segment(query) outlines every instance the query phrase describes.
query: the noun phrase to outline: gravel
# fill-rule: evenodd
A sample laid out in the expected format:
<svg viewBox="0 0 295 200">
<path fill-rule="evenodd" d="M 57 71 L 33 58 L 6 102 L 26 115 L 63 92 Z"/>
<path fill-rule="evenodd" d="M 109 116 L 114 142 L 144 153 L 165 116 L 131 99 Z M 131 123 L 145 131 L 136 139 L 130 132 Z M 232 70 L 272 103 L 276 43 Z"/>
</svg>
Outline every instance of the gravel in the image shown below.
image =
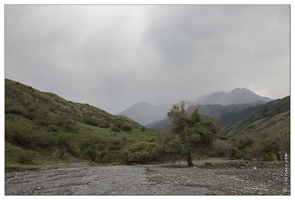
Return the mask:
<svg viewBox="0 0 295 200">
<path fill-rule="evenodd" d="M 285 180 L 284 167 L 279 167 L 275 164 L 262 167 L 258 164 L 250 164 L 246 165 L 239 162 L 233 162 L 225 167 L 221 168 L 202 168 L 203 164 L 210 162 L 213 167 L 215 163 L 228 162 L 228 160 L 220 159 L 212 159 L 204 161 L 195 161 L 196 167 L 190 168 L 185 167 L 185 163 L 170 163 L 158 165 L 124 165 L 97 167 L 99 166 L 77 165 L 60 168 L 55 167 L 49 168 L 39 171 L 10 172 L 5 174 L 5 195 L 286 195 L 290 195 L 290 191 L 283 191 Z"/>
</svg>

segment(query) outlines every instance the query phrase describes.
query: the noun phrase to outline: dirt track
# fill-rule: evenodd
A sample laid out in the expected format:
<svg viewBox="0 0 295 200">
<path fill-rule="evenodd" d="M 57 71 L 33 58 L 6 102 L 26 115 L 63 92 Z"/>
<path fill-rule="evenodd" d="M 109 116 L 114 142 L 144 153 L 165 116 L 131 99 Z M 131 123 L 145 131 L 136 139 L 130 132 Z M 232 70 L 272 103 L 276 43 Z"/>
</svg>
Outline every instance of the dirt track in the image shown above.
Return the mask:
<svg viewBox="0 0 295 200">
<path fill-rule="evenodd" d="M 81 165 L 55 169 L 47 169 L 40 171 L 10 172 L 5 174 L 5 194 L 8 195 L 185 195 L 228 194 L 286 194 L 283 190 L 283 186 L 284 168 L 262 168 L 250 166 L 246 166 L 245 168 L 237 169 L 235 167 L 227 169 L 205 169 L 197 167 L 191 168 L 187 168 L 182 165 L 167 165 L 129 166 L 124 165 L 100 167 Z M 210 160 L 214 165 L 214 161 L 219 162 L 223 160 Z M 195 164 L 200 165 L 201 161 Z"/>
</svg>

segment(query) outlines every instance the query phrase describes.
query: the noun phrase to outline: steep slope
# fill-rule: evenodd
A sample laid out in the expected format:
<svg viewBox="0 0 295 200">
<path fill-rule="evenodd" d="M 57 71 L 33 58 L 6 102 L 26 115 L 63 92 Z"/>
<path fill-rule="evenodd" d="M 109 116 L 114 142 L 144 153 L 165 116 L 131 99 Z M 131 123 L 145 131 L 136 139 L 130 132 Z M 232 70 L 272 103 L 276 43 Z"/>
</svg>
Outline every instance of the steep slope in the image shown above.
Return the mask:
<svg viewBox="0 0 295 200">
<path fill-rule="evenodd" d="M 38 117 L 44 118 L 52 118 L 56 117 L 60 115 L 67 115 L 67 117 L 75 121 L 84 123 L 86 118 L 92 118 L 102 123 L 112 123 L 127 124 L 136 127 L 140 127 L 139 124 L 127 118 L 119 118 L 108 113 L 98 108 L 91 106 L 87 104 L 75 103 L 64 99 L 60 97 L 55 94 L 46 92 L 41 92 L 29 86 L 10 80 L 5 79 L 5 113 L 9 115 L 9 113 L 22 115 L 29 119 L 33 120 Z"/>
<path fill-rule="evenodd" d="M 277 115 L 283 116 L 287 116 L 290 115 L 290 96 L 289 96 L 282 99 L 269 104 L 264 106 L 255 112 L 253 113 L 243 120 L 225 128 L 223 130 L 221 133 L 222 134 L 230 137 L 236 135 L 246 134 L 261 129 L 260 125 L 264 124 L 265 123 L 270 123 L 271 119 L 274 118 L 278 117 Z"/>
<path fill-rule="evenodd" d="M 168 106 L 152 105 L 144 102 L 140 102 L 136 104 L 117 114 L 115 115 L 122 115 L 127 117 L 137 122 L 142 125 L 147 125 L 159 120 L 160 120 L 166 117 L 167 111 L 168 113 L 169 108 Z"/>
<path fill-rule="evenodd" d="M 223 128 L 220 134 L 235 140 L 249 140 L 254 141 L 251 149 L 253 156 L 259 156 L 258 154 L 262 152 L 267 153 L 272 153 L 276 155 L 277 159 L 282 159 L 285 153 L 289 153 L 290 149 L 290 96 L 264 106 L 253 113 L 243 120 L 236 123 Z"/>
<path fill-rule="evenodd" d="M 234 112 L 239 112 L 246 109 L 260 105 L 262 105 L 266 103 L 263 101 L 256 101 L 258 102 L 253 102 L 245 104 L 235 104 L 225 105 L 223 106 L 218 104 L 214 105 L 200 105 L 200 112 L 207 115 L 218 114 L 221 116 L 227 113 Z"/>
<path fill-rule="evenodd" d="M 249 90 L 245 88 L 241 89 L 237 88 L 228 93 L 224 92 L 224 91 L 212 93 L 208 95 L 203 96 L 197 99 L 196 102 L 202 104 L 202 105 L 209 104 L 213 105 L 216 104 L 224 105 L 237 104 L 246 104 L 254 102 L 262 101 L 267 102 L 271 101 L 271 99 L 267 97 L 262 97 Z"/>
<path fill-rule="evenodd" d="M 270 102 L 269 102 L 265 104 L 257 105 L 252 107 L 246 108 L 240 111 L 234 111 L 228 112 L 222 115 L 221 115 L 220 119 L 220 123 L 222 126 L 233 123 L 237 122 L 244 119 L 251 114 L 257 110 L 265 106 L 270 105 L 274 103 L 279 100 L 275 100 Z M 242 104 L 245 105 L 250 105 L 248 104 Z"/>
<path fill-rule="evenodd" d="M 141 130 L 142 126 L 127 117 L 117 116 L 112 115 L 102 110 L 87 104 L 75 103 L 64 99 L 54 94 L 39 91 L 29 86 L 7 79 L 5 81 L 5 165 L 9 166 L 12 164 L 28 164 L 32 163 L 37 164 L 80 160 L 101 163 L 123 163 L 122 153 L 125 147 L 133 144 L 133 141 L 144 141 L 156 138 L 158 132 L 149 130 Z"/>
</svg>

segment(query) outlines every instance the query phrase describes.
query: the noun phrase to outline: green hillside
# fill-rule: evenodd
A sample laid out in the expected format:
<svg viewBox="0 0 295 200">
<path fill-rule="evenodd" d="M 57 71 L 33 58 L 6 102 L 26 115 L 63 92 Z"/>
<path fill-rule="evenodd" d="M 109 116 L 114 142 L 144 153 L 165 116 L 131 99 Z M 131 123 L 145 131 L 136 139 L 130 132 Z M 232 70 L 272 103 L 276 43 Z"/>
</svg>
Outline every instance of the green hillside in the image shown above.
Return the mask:
<svg viewBox="0 0 295 200">
<path fill-rule="evenodd" d="M 244 149 L 247 155 L 253 157 L 261 157 L 262 155 L 269 154 L 270 157 L 274 154 L 278 160 L 282 159 L 285 153 L 290 153 L 290 96 L 288 96 L 274 103 L 266 105 L 250 115 L 245 119 L 234 124 L 223 128 L 221 135 L 227 136 L 233 141 L 239 141 L 239 143 L 245 143 L 246 140 L 249 143 L 247 151 Z"/>
<path fill-rule="evenodd" d="M 154 141 L 158 135 L 158 131 L 146 130 L 137 123 L 126 117 L 118 116 L 114 116 L 102 110 L 87 104 L 75 103 L 64 99 L 52 93 L 42 92 L 31 87 L 11 80 L 5 79 L 5 167 L 27 164 L 35 165 L 51 163 L 81 161 L 91 161 L 99 164 L 108 163 L 123 163 L 122 151 L 133 144 L 142 141 Z"/>
</svg>

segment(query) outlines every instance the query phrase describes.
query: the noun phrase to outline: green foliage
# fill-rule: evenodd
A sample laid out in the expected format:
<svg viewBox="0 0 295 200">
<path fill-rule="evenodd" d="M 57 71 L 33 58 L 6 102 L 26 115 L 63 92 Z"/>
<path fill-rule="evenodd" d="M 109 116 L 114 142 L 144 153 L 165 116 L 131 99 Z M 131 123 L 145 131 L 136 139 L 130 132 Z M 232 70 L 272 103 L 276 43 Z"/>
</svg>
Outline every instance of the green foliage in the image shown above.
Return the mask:
<svg viewBox="0 0 295 200">
<path fill-rule="evenodd" d="M 240 139 L 238 144 L 238 148 L 241 150 L 251 147 L 253 145 L 254 141 L 252 138 L 248 137 L 247 137 L 243 139 Z"/>
<path fill-rule="evenodd" d="M 123 125 L 121 128 L 122 130 L 128 132 L 132 130 L 132 127 L 128 125 Z"/>
<path fill-rule="evenodd" d="M 119 129 L 121 128 L 117 126 L 119 125 L 113 125 L 110 130 L 112 131 L 119 132 L 120 132 L 121 129 Z"/>
<path fill-rule="evenodd" d="M 126 164 L 137 163 L 147 163 L 155 160 L 157 156 L 157 149 L 158 145 L 156 143 L 152 142 L 153 143 L 144 142 L 141 142 L 134 144 L 127 149 L 123 152 L 123 159 Z"/>
<path fill-rule="evenodd" d="M 145 126 L 142 126 L 141 129 L 142 132 L 145 132 L 146 128 Z"/>
<path fill-rule="evenodd" d="M 13 126 L 8 126 L 6 123 L 5 132 L 5 139 L 10 142 L 22 146 L 29 146 L 32 142 L 31 136 L 30 134 L 30 130 L 28 129 L 22 129 L 21 127 Z"/>
<path fill-rule="evenodd" d="M 93 118 L 89 117 L 84 117 L 84 123 L 85 123 L 92 126 L 98 126 L 99 122 L 99 121 Z"/>
<path fill-rule="evenodd" d="M 233 146 L 231 142 L 226 140 L 220 139 L 218 139 L 214 141 L 214 148 L 216 155 L 214 156 L 223 157 L 227 157 L 229 156 L 229 152 L 232 147 Z"/>
<path fill-rule="evenodd" d="M 273 153 L 271 152 L 268 153 L 264 152 L 263 152 L 261 156 L 263 162 L 264 161 L 275 161 L 275 157 Z"/>
<path fill-rule="evenodd" d="M 17 162 L 23 164 L 29 164 L 33 163 L 33 161 L 36 156 L 36 154 L 34 152 L 30 151 L 22 151 L 18 153 L 17 156 Z"/>
<path fill-rule="evenodd" d="M 135 143 L 143 141 L 155 141 L 158 131 L 146 130 L 142 132 L 141 125 L 123 116 L 114 116 L 104 111 L 89 105 L 71 102 L 65 100 L 54 94 L 41 92 L 25 85 L 6 79 L 5 82 L 5 143 L 10 145 L 9 149 L 5 148 L 5 163 L 12 163 L 17 164 L 46 162 L 69 161 L 86 160 L 100 164 L 109 163 L 124 163 L 122 153 Z M 156 156 L 156 152 L 152 153 L 148 147 L 142 151 L 148 152 L 149 156 L 143 160 L 150 160 L 150 155 Z M 30 153 L 27 156 L 21 155 L 22 151 L 28 151 L 37 154 L 33 159 Z M 110 130 L 116 132 L 111 134 Z M 118 134 L 119 130 L 124 130 Z"/>
<path fill-rule="evenodd" d="M 216 123 L 216 118 L 203 115 L 200 114 L 197 107 L 194 105 L 183 101 L 179 103 L 174 105 L 173 105 L 172 109 L 168 112 L 168 116 L 172 122 L 170 126 L 164 135 L 165 136 L 158 141 L 163 147 L 168 155 L 182 156 L 186 158 L 189 166 L 193 166 L 191 155 L 194 150 L 200 152 L 211 148 L 213 144 L 213 137 L 219 130 L 219 126 L 217 122 Z"/>
<path fill-rule="evenodd" d="M 236 147 L 234 147 L 229 150 L 229 155 L 230 159 L 240 159 L 245 155 L 244 152 L 243 152 L 239 149 Z"/>
</svg>

